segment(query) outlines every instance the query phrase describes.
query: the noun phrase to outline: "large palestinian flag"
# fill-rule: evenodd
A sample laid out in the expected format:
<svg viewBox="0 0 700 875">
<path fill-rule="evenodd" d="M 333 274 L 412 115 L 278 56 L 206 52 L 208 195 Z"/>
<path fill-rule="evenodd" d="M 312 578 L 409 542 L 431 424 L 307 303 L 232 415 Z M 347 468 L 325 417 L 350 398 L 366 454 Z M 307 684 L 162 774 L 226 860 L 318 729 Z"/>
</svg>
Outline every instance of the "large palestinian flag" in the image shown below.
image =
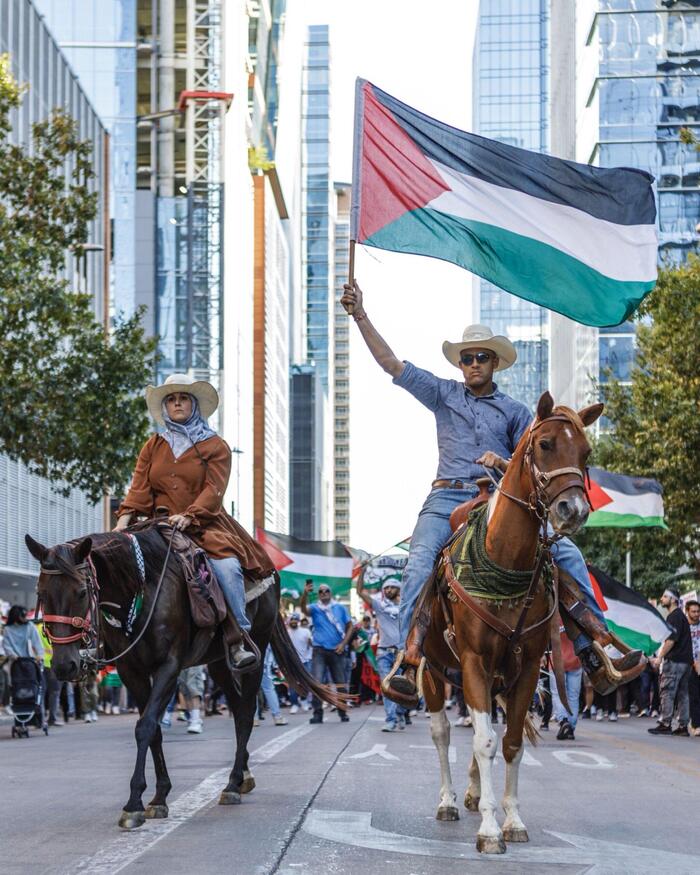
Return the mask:
<svg viewBox="0 0 700 875">
<path fill-rule="evenodd" d="M 663 641 L 667 638 L 671 631 L 659 612 L 638 593 L 622 584 L 596 567 L 588 565 L 589 575 L 599 604 L 603 611 L 610 630 L 615 632 L 630 647 L 641 649 L 648 655 L 655 653 Z"/>
<path fill-rule="evenodd" d="M 622 528 L 643 527 L 665 527 L 662 488 L 658 481 L 650 478 L 634 477 L 613 473 L 591 466 L 589 495 L 593 511 L 588 518 L 586 527 L 618 527 Z"/>
<path fill-rule="evenodd" d="M 351 223 L 351 238 L 367 246 L 439 258 L 459 265 L 515 295 L 591 326 L 614 326 L 627 319 L 656 284 L 657 268 L 656 208 L 652 188 L 653 177 L 643 171 L 623 168 L 599 168 L 554 158 L 464 132 L 436 120 L 403 103 L 366 81 L 357 79 Z"/>
<path fill-rule="evenodd" d="M 347 595 L 351 589 L 354 560 L 352 556 L 340 541 L 310 541 L 268 531 L 258 528 L 256 532 L 257 539 L 267 552 L 279 573 L 282 592 L 295 598 L 301 597 L 306 579 L 312 579 L 316 590 L 322 583 L 328 585 L 335 597 Z"/>
</svg>

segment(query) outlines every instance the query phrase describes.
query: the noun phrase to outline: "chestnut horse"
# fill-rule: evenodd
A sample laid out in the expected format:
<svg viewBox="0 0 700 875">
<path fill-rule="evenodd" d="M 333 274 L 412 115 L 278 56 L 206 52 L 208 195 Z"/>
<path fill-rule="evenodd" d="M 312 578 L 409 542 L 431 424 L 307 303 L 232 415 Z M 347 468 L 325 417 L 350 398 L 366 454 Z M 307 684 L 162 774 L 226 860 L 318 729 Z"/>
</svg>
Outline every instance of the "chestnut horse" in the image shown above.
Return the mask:
<svg viewBox="0 0 700 875">
<path fill-rule="evenodd" d="M 423 644 L 426 662 L 422 675 L 422 687 L 431 719 L 431 733 L 440 761 L 441 785 L 437 819 L 459 820 L 448 756 L 450 726 L 445 713 L 444 681 L 446 673 L 459 672 L 474 728 L 473 754 L 469 772 L 469 783 L 464 802 L 469 811 L 479 810 L 482 818 L 477 837 L 477 850 L 487 853 L 505 853 L 505 842 L 528 842 L 528 833 L 518 811 L 518 773 L 528 712 L 537 684 L 541 660 L 550 636 L 550 618 L 555 615 L 556 603 L 552 588 L 546 588 L 543 573 L 531 577 L 531 598 L 497 601 L 474 598 L 475 608 L 458 597 L 452 567 L 442 553 L 433 588 L 425 593 L 431 608 L 430 627 Z M 548 556 L 546 526 L 549 521 L 556 537 L 575 533 L 586 521 L 589 511 L 584 479 L 590 448 L 583 430 L 599 417 L 604 405 L 596 404 L 577 412 L 565 407 L 555 407 L 548 392 L 539 399 L 536 419 L 522 437 L 498 489 L 489 501 L 485 548 L 488 558 L 503 569 L 525 572 L 539 566 L 538 555 Z M 491 722 L 492 698 L 500 686 L 508 721 L 502 747 L 506 767 L 505 794 L 501 803 L 506 814 L 502 831 L 497 821 L 492 769 L 498 741 Z M 448 549 L 456 551 L 465 531 L 461 528 Z M 533 742 L 537 735 L 528 719 L 528 735 Z M 517 627 L 520 633 L 508 640 Z"/>
</svg>

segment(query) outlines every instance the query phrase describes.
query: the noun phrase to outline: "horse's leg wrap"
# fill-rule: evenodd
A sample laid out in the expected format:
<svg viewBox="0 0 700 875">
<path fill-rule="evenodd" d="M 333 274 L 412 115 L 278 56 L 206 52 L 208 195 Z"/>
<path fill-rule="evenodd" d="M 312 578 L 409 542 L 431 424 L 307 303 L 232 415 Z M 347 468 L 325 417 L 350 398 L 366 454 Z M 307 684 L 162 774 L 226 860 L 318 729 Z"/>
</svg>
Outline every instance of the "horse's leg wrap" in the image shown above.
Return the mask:
<svg viewBox="0 0 700 875">
<path fill-rule="evenodd" d="M 456 802 L 456 796 L 452 782 L 449 760 L 450 725 L 443 705 L 442 710 L 430 714 L 430 724 L 431 736 L 437 750 L 440 766 L 441 777 L 440 798 L 436 815 L 436 819 L 444 821 L 455 821 L 459 819 L 459 814 Z"/>
<path fill-rule="evenodd" d="M 497 747 L 497 736 L 492 727 L 490 713 L 472 710 L 472 718 L 475 732 L 473 746 L 474 753 L 478 764 L 481 784 L 481 795 L 479 806 L 482 819 L 477 836 L 477 848 L 478 852 L 497 854 L 504 853 L 506 848 L 504 837 L 496 819 L 496 801 L 493 784 L 492 766 Z"/>
<path fill-rule="evenodd" d="M 519 769 L 523 754 L 524 744 L 521 740 L 520 747 L 510 760 L 506 759 L 505 790 L 502 804 L 506 817 L 503 826 L 504 839 L 508 842 L 529 842 L 527 831 L 519 813 L 518 788 Z M 506 751 L 506 742 L 504 738 L 504 756 Z"/>
</svg>

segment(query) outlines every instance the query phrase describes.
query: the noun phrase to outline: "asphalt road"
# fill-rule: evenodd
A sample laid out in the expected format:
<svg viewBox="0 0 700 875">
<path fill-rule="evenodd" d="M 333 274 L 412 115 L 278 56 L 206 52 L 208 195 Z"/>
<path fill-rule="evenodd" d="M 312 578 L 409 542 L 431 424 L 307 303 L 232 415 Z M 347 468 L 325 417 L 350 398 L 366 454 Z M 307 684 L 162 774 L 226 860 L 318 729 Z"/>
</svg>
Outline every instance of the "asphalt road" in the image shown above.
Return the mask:
<svg viewBox="0 0 700 875">
<path fill-rule="evenodd" d="M 268 875 L 316 875 L 370 872 L 374 875 L 468 873 L 496 875 L 591 872 L 596 875 L 698 872 L 694 835 L 700 791 L 700 738 L 653 738 L 645 732 L 651 721 L 633 717 L 615 724 L 580 722 L 576 742 L 557 742 L 551 731 L 536 748 L 528 747 L 521 771 L 521 813 L 530 833 L 530 844 L 509 846 L 506 856 L 479 856 L 473 847 L 480 816 L 462 809 L 460 822 L 435 822 L 439 782 L 437 758 L 428 733 L 429 721 L 419 714 L 404 733 L 382 734 L 383 711 L 375 706 L 352 710 L 350 723 L 342 724 L 331 714 L 322 726 L 309 726 L 307 713 L 290 716 L 287 727 L 273 727 L 269 718 L 253 732 L 251 748 L 257 787 L 238 807 L 215 804 L 232 762 L 232 722 L 224 717 L 206 719 L 204 735 L 188 735 L 184 723 L 175 723 L 167 735 L 166 755 L 173 784 L 169 820 L 150 821 L 138 831 L 122 832 L 117 826 L 134 760 L 133 715 L 102 717 L 98 724 L 77 723 L 53 730 L 47 739 L 34 731 L 30 740 L 10 740 L 10 725 L 0 725 L 0 872 L 54 875 L 133 873 Z M 455 788 L 461 801 L 466 787 L 472 730 L 453 726 L 451 755 Z M 502 793 L 504 766 L 499 756 L 495 768 L 497 795 Z"/>
</svg>

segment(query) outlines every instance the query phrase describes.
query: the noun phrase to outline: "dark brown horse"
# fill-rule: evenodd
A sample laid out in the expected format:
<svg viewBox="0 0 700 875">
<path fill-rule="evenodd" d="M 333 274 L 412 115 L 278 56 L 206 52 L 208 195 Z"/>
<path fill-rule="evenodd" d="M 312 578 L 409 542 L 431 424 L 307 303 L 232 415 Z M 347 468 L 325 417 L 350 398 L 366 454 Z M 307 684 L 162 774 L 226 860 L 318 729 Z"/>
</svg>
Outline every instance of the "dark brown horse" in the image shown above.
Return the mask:
<svg viewBox="0 0 700 875">
<path fill-rule="evenodd" d="M 27 547 L 41 565 L 37 596 L 45 617 L 54 618 L 45 623 L 54 643 L 52 665 L 59 680 L 76 681 L 83 667 L 86 647 L 95 646 L 95 637 L 103 642 L 107 662 L 137 642 L 117 663 L 119 674 L 137 704 L 140 716 L 135 727 L 137 754 L 128 800 L 118 821 L 122 829 L 141 827 L 147 818 L 168 817 L 167 797 L 171 787 L 163 751 L 160 719 L 175 690 L 180 669 L 192 665 L 207 664 L 212 679 L 224 690 L 235 719 L 236 756 L 229 780 L 220 797 L 220 804 L 235 804 L 256 785 L 248 766 L 248 747 L 263 670 L 262 663 L 252 672 L 241 675 L 237 687 L 225 661 L 221 631 L 194 651 L 203 640 L 192 622 L 185 580 L 179 563 L 155 527 L 128 534 L 117 532 L 95 535 L 47 549 L 26 535 Z M 304 694 L 310 692 L 335 705 L 342 699 L 314 680 L 303 667 L 290 640 L 280 613 L 279 579 L 246 607 L 252 622 L 251 637 L 263 655 L 270 643 L 278 664 L 290 684 Z M 141 798 L 146 788 L 145 761 L 150 747 L 156 774 L 155 795 L 145 808 Z M 142 589 L 144 602 L 138 617 L 129 630 L 129 612 Z M 145 583 L 138 563 L 138 547 L 145 564 Z M 139 545 L 135 552 L 132 537 Z"/>
<path fill-rule="evenodd" d="M 437 819 L 455 820 L 459 818 L 448 758 L 450 727 L 444 708 L 444 677 L 452 671 L 459 672 L 474 728 L 473 756 L 469 771 L 470 783 L 463 803 L 471 811 L 479 810 L 482 818 L 477 837 L 477 850 L 488 853 L 504 853 L 507 841 L 528 842 L 528 834 L 519 814 L 518 771 L 523 751 L 523 737 L 528 711 L 537 684 L 540 662 L 550 636 L 550 619 L 556 606 L 543 574 L 536 579 L 526 615 L 522 614 L 527 598 L 497 601 L 476 598 L 476 609 L 456 594 L 450 562 L 442 561 L 431 599 L 431 625 L 423 645 L 427 663 L 422 684 L 431 719 L 431 733 L 440 759 L 441 785 Z M 485 548 L 489 560 L 504 569 L 526 572 L 534 570 L 544 521 L 548 518 L 556 534 L 571 535 L 586 522 L 589 507 L 585 492 L 584 474 L 590 448 L 583 430 L 600 416 L 604 405 L 598 403 L 576 413 L 566 407 L 555 407 L 548 392 L 539 401 L 536 419 L 520 441 L 501 483 L 489 504 Z M 508 721 L 502 747 L 506 766 L 506 786 L 502 804 L 506 816 L 502 831 L 497 821 L 492 769 L 498 740 L 491 723 L 492 695 L 501 688 Z M 449 550 L 455 554 L 465 536 L 462 529 Z M 522 634 L 509 641 L 509 635 L 518 625 L 521 615 Z M 528 734 L 533 741 L 535 734 L 530 724 Z M 452 592 L 448 602 L 444 592 Z"/>
</svg>

